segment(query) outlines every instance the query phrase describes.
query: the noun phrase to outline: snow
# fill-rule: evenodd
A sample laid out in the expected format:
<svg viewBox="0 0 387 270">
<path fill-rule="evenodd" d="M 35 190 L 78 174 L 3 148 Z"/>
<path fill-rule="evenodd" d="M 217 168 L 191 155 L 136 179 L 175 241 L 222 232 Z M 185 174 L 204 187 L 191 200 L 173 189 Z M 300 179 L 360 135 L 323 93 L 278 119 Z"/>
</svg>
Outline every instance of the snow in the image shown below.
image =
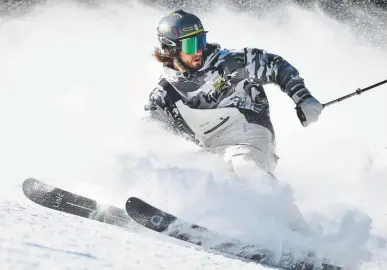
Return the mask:
<svg viewBox="0 0 387 270">
<path fill-rule="evenodd" d="M 276 173 L 277 181 L 263 177 L 255 169 L 246 178 L 237 178 L 221 158 L 201 151 L 197 146 L 166 132 L 156 124 L 142 121 L 143 109 L 148 93 L 156 86 L 161 68 L 152 58 L 151 52 L 156 43 L 155 26 L 165 13 L 139 4 L 107 3 L 93 8 L 63 2 L 39 6 L 27 13 L 14 18 L 2 16 L 0 31 L 0 165 L 0 266 L 7 269 L 265 269 L 261 266 L 212 253 L 156 234 L 135 226 L 126 230 L 44 209 L 27 200 L 22 194 L 21 183 L 26 177 L 36 177 L 48 183 L 121 208 L 129 196 L 138 196 L 165 210 L 226 235 L 265 245 L 278 252 L 291 250 L 296 256 L 307 247 L 315 249 L 320 257 L 325 257 L 354 269 L 387 269 L 387 217 L 386 213 L 387 165 L 386 85 L 325 109 L 318 123 L 304 129 L 299 122 L 291 100 L 274 85 L 265 87 L 270 102 L 280 158 Z M 209 42 L 218 42 L 227 48 L 258 47 L 281 55 L 297 67 L 313 94 L 323 103 L 386 79 L 387 57 L 385 44 L 377 47 L 351 32 L 348 26 L 333 20 L 318 11 L 312 12 L 289 6 L 280 12 L 260 19 L 220 8 L 202 17 L 205 27 L 210 29 Z M 300 221 L 294 215 L 296 208 L 300 210 L 311 228 L 308 234 L 290 231 L 289 223 Z M 366 36 L 373 36 L 371 28 Z"/>
<path fill-rule="evenodd" d="M 0 201 L 3 231 L 0 240 L 2 269 L 6 270 L 11 269 L 168 269 L 174 265 L 178 268 L 195 269 L 253 269 L 265 269 L 253 263 L 247 264 L 237 260 L 233 260 L 219 255 L 199 250 L 192 247 L 180 247 L 173 243 L 144 234 L 136 233 L 136 227 L 133 231 L 114 227 L 97 222 L 65 215 L 61 213 L 47 211 L 31 205 L 21 205 L 11 201 Z"/>
</svg>

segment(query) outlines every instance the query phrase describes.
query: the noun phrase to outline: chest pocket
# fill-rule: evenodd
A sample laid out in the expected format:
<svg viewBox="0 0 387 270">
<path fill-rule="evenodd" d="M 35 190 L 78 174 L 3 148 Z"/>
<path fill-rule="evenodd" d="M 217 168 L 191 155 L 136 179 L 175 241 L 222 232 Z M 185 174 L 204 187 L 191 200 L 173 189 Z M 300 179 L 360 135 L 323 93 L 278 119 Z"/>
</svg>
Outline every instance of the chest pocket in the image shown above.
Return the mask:
<svg viewBox="0 0 387 270">
<path fill-rule="evenodd" d="M 195 134 L 198 140 L 204 141 L 214 136 L 224 129 L 232 124 L 236 120 L 244 117 L 237 108 L 228 108 L 206 109 L 193 109 L 189 107 L 182 103 L 182 101 L 178 101 L 176 105 L 181 115 L 187 124 Z"/>
</svg>

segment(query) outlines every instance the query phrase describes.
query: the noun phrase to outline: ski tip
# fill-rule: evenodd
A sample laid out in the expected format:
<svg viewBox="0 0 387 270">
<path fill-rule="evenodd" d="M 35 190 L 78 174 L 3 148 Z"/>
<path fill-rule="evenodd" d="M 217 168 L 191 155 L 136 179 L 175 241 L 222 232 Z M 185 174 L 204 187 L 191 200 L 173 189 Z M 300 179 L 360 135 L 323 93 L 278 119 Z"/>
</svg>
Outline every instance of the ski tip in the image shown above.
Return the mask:
<svg viewBox="0 0 387 270">
<path fill-rule="evenodd" d="M 163 214 L 164 212 L 143 200 L 137 197 L 130 197 L 126 202 L 125 208 L 128 215 L 134 217 L 134 216 L 138 216 L 140 212 L 143 213 L 151 214 L 158 213 L 158 215 Z"/>
<path fill-rule="evenodd" d="M 32 198 L 36 196 L 36 194 L 40 191 L 48 192 L 54 189 L 53 187 L 46 184 L 42 182 L 35 178 L 28 178 L 23 181 L 23 183 L 22 188 L 24 193 L 28 198 Z"/>
<path fill-rule="evenodd" d="M 28 178 L 23 181 L 23 183 L 22 188 L 24 193 L 28 192 L 34 189 L 35 184 L 39 183 L 39 181 L 37 179 L 33 178 Z"/>
<path fill-rule="evenodd" d="M 126 204 L 126 208 L 131 207 L 138 206 L 140 204 L 147 204 L 144 201 L 136 197 L 129 197 L 131 198 L 127 199 Z"/>
<path fill-rule="evenodd" d="M 38 193 L 37 189 L 37 185 L 39 185 L 39 181 L 37 179 L 33 178 L 28 178 L 24 180 L 22 187 L 23 192 L 26 197 L 35 202 L 36 202 L 37 193 Z"/>
<path fill-rule="evenodd" d="M 137 197 L 130 197 L 126 202 L 126 207 L 127 211 L 130 211 L 130 209 L 135 209 L 144 208 L 156 210 L 157 208 L 143 200 Z"/>
</svg>

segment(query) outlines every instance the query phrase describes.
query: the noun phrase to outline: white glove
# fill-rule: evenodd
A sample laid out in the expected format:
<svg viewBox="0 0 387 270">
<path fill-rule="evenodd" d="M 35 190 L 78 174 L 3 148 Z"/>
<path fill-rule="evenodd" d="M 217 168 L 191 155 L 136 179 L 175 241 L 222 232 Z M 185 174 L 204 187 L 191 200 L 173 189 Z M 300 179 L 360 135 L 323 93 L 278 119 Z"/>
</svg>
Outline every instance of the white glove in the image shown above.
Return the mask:
<svg viewBox="0 0 387 270">
<path fill-rule="evenodd" d="M 307 98 L 296 106 L 297 115 L 303 126 L 305 127 L 314 122 L 316 122 L 323 109 L 323 105 L 317 100 L 313 97 L 308 97 L 310 98 Z"/>
</svg>

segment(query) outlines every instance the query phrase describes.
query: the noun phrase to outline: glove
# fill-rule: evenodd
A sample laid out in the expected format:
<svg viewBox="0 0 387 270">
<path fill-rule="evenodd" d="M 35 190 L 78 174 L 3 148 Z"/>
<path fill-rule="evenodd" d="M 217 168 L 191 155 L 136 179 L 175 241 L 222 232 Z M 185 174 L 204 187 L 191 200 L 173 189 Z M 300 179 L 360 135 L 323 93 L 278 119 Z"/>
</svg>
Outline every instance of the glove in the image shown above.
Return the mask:
<svg viewBox="0 0 387 270">
<path fill-rule="evenodd" d="M 323 105 L 317 100 L 313 97 L 311 96 L 300 102 L 296 107 L 297 115 L 302 125 L 305 127 L 318 120 L 318 118 L 321 113 L 323 109 Z"/>
</svg>

